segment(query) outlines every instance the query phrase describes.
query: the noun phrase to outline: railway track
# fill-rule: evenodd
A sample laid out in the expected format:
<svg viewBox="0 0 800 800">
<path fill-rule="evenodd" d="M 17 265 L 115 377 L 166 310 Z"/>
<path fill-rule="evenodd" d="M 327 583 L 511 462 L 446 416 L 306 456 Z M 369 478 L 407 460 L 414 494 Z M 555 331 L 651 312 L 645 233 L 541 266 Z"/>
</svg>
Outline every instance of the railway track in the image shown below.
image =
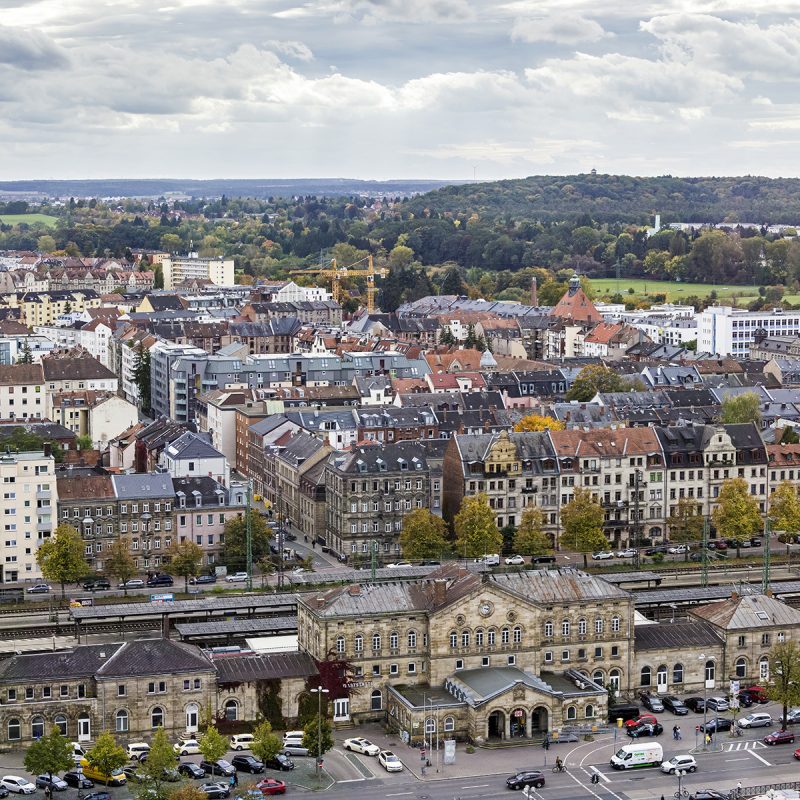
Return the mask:
<svg viewBox="0 0 800 800">
<path fill-rule="evenodd" d="M 73 634 L 75 630 L 74 623 L 48 623 L 30 627 L 0 628 L 0 640 L 29 639 L 44 638 L 56 635 L 60 636 Z M 160 630 L 161 626 L 157 620 L 141 621 L 107 622 L 81 626 L 81 636 L 111 633 L 117 633 Z"/>
</svg>

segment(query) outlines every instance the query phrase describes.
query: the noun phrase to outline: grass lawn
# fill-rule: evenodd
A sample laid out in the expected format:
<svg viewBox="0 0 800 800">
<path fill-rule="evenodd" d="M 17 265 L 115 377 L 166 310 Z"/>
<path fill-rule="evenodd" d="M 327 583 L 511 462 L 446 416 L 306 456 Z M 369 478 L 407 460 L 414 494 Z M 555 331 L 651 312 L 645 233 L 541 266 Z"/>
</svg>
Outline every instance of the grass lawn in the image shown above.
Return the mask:
<svg viewBox="0 0 800 800">
<path fill-rule="evenodd" d="M 39 213 L 27 213 L 25 214 L 10 215 L 8 214 L 0 214 L 0 222 L 6 225 L 16 225 L 21 223 L 25 223 L 31 225 L 38 223 L 42 224 L 48 227 L 54 227 L 58 221 L 56 217 Z"/>
<path fill-rule="evenodd" d="M 605 279 L 591 279 L 591 285 L 598 298 L 606 298 L 620 291 L 625 300 L 644 299 L 647 295 L 666 294 L 667 302 L 681 303 L 684 298 L 693 295 L 703 298 L 715 290 L 719 299 L 731 298 L 735 294 L 741 301 L 746 298 L 755 299 L 758 295 L 758 287 L 754 285 L 741 286 L 659 281 L 634 278 L 620 278 L 618 283 L 615 277 Z M 629 294 L 630 287 L 634 290 L 633 294 Z"/>
</svg>

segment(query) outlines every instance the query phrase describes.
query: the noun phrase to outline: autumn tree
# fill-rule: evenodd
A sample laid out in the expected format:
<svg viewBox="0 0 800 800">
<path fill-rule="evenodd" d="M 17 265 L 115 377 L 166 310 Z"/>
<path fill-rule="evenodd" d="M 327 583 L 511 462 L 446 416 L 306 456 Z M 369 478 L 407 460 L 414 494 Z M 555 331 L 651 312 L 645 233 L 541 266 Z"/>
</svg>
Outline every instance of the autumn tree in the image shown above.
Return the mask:
<svg viewBox="0 0 800 800">
<path fill-rule="evenodd" d="M 158 727 L 151 738 L 149 751 L 146 760 L 138 766 L 138 771 L 143 780 L 137 788 L 141 789 L 139 796 L 140 800 L 165 800 L 172 793 L 169 784 L 170 772 L 175 770 L 175 753 L 163 727 Z"/>
<path fill-rule="evenodd" d="M 516 554 L 533 556 L 546 554 L 552 552 L 552 544 L 550 538 L 543 530 L 545 520 L 543 511 L 536 506 L 531 505 L 524 510 L 521 516 L 520 522 L 513 536 L 513 549 Z"/>
<path fill-rule="evenodd" d="M 112 734 L 107 730 L 98 735 L 94 745 L 86 757 L 88 763 L 104 776 L 111 776 L 113 772 L 120 769 L 127 763 L 128 759 L 125 749 L 118 745 Z"/>
<path fill-rule="evenodd" d="M 225 541 L 221 560 L 229 569 L 238 570 L 245 570 L 247 563 L 247 549 L 246 516 L 249 512 L 251 523 L 251 533 L 252 555 L 253 562 L 257 562 L 269 555 L 270 551 L 269 547 L 270 533 L 261 515 L 251 509 L 244 514 L 231 518 L 225 523 L 224 530 Z"/>
<path fill-rule="evenodd" d="M 769 699 L 781 704 L 783 711 L 781 722 L 781 729 L 786 731 L 786 720 L 789 707 L 800 705 L 800 649 L 796 643 L 792 641 L 778 642 L 770 652 L 770 680 L 766 688 Z"/>
<path fill-rule="evenodd" d="M 598 393 L 612 393 L 626 391 L 630 388 L 618 373 L 602 365 L 590 364 L 585 367 L 579 372 L 570 388 L 566 394 L 566 399 L 570 401 L 588 402 Z"/>
<path fill-rule="evenodd" d="M 514 431 L 519 432 L 535 432 L 549 430 L 565 430 L 565 423 L 554 418 L 536 414 L 531 414 L 525 416 L 514 425 Z"/>
<path fill-rule="evenodd" d="M 188 579 L 197 575 L 199 571 L 203 556 L 202 548 L 194 542 L 187 540 L 180 542 L 175 541 L 168 552 L 169 562 L 165 564 L 165 570 L 171 575 L 183 577 L 185 585 L 184 590 L 188 593 Z"/>
<path fill-rule="evenodd" d="M 576 488 L 573 499 L 562 508 L 561 514 L 562 530 L 561 543 L 563 547 L 571 551 L 583 553 L 584 561 L 584 566 L 587 566 L 587 553 L 607 549 L 609 543 L 603 532 L 604 513 L 600 504 L 593 494 L 587 489 Z"/>
<path fill-rule="evenodd" d="M 65 599 L 65 585 L 76 581 L 87 573 L 87 565 L 84 555 L 84 543 L 78 531 L 71 525 L 62 522 L 57 528 L 54 534 L 43 541 L 36 552 L 36 560 L 44 578 L 61 583 L 61 597 Z"/>
<path fill-rule="evenodd" d="M 108 576 L 117 579 L 123 586 L 124 594 L 127 595 L 127 582 L 137 575 L 136 563 L 130 552 L 126 542 L 122 539 L 117 539 L 105 548 L 105 555 L 104 559 L 105 571 Z"/>
<path fill-rule="evenodd" d="M 742 478 L 736 478 L 723 482 L 717 501 L 718 505 L 714 509 L 712 513 L 713 519 L 719 535 L 724 538 L 736 541 L 737 557 L 739 556 L 742 541 L 750 538 L 761 530 L 762 522 L 757 499 L 750 493 L 747 482 Z"/>
<path fill-rule="evenodd" d="M 755 392 L 747 392 L 737 395 L 730 395 L 724 398 L 721 404 L 721 422 L 724 424 L 761 423 L 760 396 Z"/>
<path fill-rule="evenodd" d="M 50 733 L 30 744 L 25 752 L 24 763 L 25 770 L 34 775 L 46 774 L 52 780 L 53 776 L 70 769 L 74 766 L 72 743 L 60 733 L 59 729 L 54 726 Z"/>
<path fill-rule="evenodd" d="M 447 540 L 447 526 L 441 518 L 434 515 L 427 509 L 416 509 L 404 516 L 399 541 L 404 558 L 412 560 L 439 559 L 448 550 L 450 546 Z"/>
<path fill-rule="evenodd" d="M 215 762 L 222 758 L 228 750 L 228 739 L 220 733 L 214 725 L 208 725 L 204 734 L 198 743 L 201 753 L 206 761 Z"/>
<path fill-rule="evenodd" d="M 274 733 L 270 722 L 264 719 L 253 731 L 253 741 L 251 745 L 251 751 L 256 758 L 263 762 L 273 759 L 279 753 L 282 748 L 282 741 L 280 737 Z"/>
<path fill-rule="evenodd" d="M 456 548 L 459 553 L 464 553 L 465 557 L 477 558 L 486 554 L 499 553 L 502 546 L 502 535 L 497 527 L 494 512 L 489 506 L 487 494 L 481 493 L 463 499 L 460 511 L 456 515 L 454 519 L 454 528 L 456 536 Z"/>
<path fill-rule="evenodd" d="M 704 522 L 696 501 L 689 498 L 680 498 L 677 504 L 672 510 L 668 520 L 670 541 L 681 544 L 695 542 L 701 539 Z M 689 551 L 688 547 L 685 554 L 688 562 Z"/>
<path fill-rule="evenodd" d="M 780 531 L 791 538 L 795 534 L 800 530 L 800 499 L 795 485 L 788 481 L 782 481 L 774 490 L 770 496 L 769 503 L 769 517 L 773 530 Z"/>
</svg>

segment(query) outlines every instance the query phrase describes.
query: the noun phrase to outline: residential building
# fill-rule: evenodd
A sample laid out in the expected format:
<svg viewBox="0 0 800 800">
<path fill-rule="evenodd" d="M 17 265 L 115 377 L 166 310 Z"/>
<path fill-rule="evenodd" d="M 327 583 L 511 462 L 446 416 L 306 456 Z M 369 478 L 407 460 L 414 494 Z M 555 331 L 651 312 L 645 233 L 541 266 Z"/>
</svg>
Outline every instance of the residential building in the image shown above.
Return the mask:
<svg viewBox="0 0 800 800">
<path fill-rule="evenodd" d="M 0 366 L 0 419 L 41 419 L 47 417 L 47 411 L 44 372 L 41 364 L 15 364 Z"/>
<path fill-rule="evenodd" d="M 109 442 L 138 422 L 138 413 L 136 407 L 118 395 L 106 391 L 80 390 L 78 391 L 56 392 L 48 396 L 49 410 L 48 416 L 51 420 L 74 432 L 78 436 L 88 436 L 96 448 L 106 450 Z"/>
<path fill-rule="evenodd" d="M 228 462 L 224 455 L 196 433 L 186 432 L 178 438 L 169 443 L 162 451 L 159 460 L 159 467 L 165 472 L 177 478 L 208 476 L 212 478 L 223 486 L 228 486 L 230 482 L 230 470 Z"/>
<path fill-rule="evenodd" d="M 82 390 L 96 390 L 117 393 L 119 386 L 119 380 L 115 373 L 101 363 L 81 347 L 67 350 L 54 350 L 41 360 L 45 384 L 49 394 Z"/>
<path fill-rule="evenodd" d="M 162 258 L 161 263 L 164 279 L 164 286 L 165 290 L 171 290 L 180 283 L 193 280 L 202 281 L 208 281 L 217 286 L 233 286 L 235 282 L 234 273 L 234 259 L 212 258 L 201 258 L 195 253 L 190 253 L 186 256 L 173 255 Z"/>
<path fill-rule="evenodd" d="M 777 337 L 797 337 L 800 332 L 800 311 L 793 311 L 777 308 L 765 311 L 751 312 L 743 309 L 726 306 L 712 306 L 697 315 L 698 329 L 697 351 L 723 356 L 733 356 L 737 358 L 746 358 L 750 353 L 750 347 L 758 340 Z"/>
</svg>

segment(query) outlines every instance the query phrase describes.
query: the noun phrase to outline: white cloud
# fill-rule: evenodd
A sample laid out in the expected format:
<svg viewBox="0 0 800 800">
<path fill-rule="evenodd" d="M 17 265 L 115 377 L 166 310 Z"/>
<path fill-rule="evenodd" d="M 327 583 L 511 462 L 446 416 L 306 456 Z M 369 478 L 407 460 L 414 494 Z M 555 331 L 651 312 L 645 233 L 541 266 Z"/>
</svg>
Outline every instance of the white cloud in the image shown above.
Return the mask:
<svg viewBox="0 0 800 800">
<path fill-rule="evenodd" d="M 563 14 L 551 17 L 519 17 L 514 23 L 511 34 L 512 40 L 532 43 L 537 42 L 549 42 L 559 44 L 576 44 L 582 42 L 593 42 L 604 38 L 609 35 L 599 23 L 594 20 L 579 15 L 575 16 Z"/>
<path fill-rule="evenodd" d="M 312 61 L 314 56 L 310 48 L 304 43 L 297 41 L 286 41 L 270 40 L 265 43 L 266 47 L 280 54 L 299 61 Z"/>
<path fill-rule="evenodd" d="M 24 70 L 44 70 L 53 69 L 65 66 L 68 60 L 65 51 L 45 34 L 35 30 L 27 30 L 0 25 L 0 64 L 6 64 Z"/>
</svg>

